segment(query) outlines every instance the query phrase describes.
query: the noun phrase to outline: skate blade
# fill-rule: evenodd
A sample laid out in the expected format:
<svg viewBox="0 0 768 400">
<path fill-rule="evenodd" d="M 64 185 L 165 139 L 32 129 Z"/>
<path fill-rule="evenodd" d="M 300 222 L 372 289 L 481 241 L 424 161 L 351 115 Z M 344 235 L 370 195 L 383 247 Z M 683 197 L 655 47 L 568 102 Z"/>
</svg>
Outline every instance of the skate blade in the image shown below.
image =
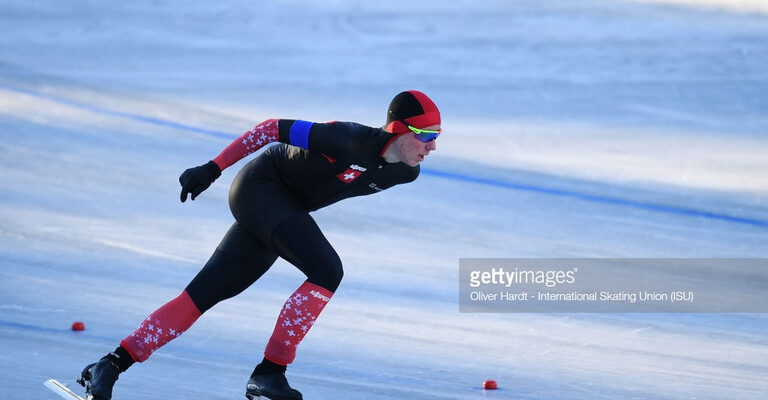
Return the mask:
<svg viewBox="0 0 768 400">
<path fill-rule="evenodd" d="M 92 396 L 87 396 L 83 397 L 75 393 L 67 386 L 53 379 L 50 379 L 46 381 L 45 380 L 44 385 L 57 394 L 65 399 L 72 400 L 91 400 Z"/>
</svg>

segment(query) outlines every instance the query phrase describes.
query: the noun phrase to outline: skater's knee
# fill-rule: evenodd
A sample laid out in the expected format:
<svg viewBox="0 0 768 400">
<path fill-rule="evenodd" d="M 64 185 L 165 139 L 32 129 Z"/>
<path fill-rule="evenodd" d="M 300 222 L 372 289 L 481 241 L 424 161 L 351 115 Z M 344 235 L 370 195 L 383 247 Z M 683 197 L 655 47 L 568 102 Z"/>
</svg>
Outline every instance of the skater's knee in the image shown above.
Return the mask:
<svg viewBox="0 0 768 400">
<path fill-rule="evenodd" d="M 334 293 L 340 284 L 344 274 L 343 267 L 341 260 L 337 258 L 332 262 L 328 262 L 324 264 L 323 268 L 318 268 L 308 277 L 308 281 L 324 288 Z"/>
</svg>

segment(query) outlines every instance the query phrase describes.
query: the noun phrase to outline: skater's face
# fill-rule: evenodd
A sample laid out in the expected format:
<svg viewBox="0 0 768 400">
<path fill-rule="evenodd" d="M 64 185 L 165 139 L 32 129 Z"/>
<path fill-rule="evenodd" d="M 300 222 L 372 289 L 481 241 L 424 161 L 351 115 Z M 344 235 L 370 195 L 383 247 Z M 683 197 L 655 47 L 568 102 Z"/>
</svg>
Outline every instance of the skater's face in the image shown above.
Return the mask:
<svg viewBox="0 0 768 400">
<path fill-rule="evenodd" d="M 424 161 L 425 157 L 432 151 L 436 150 L 436 138 L 423 143 L 413 132 L 408 132 L 408 133 L 401 135 L 393 144 L 400 154 L 401 161 L 413 167 Z M 440 130 L 440 125 L 434 125 L 423 129 L 432 130 Z"/>
</svg>

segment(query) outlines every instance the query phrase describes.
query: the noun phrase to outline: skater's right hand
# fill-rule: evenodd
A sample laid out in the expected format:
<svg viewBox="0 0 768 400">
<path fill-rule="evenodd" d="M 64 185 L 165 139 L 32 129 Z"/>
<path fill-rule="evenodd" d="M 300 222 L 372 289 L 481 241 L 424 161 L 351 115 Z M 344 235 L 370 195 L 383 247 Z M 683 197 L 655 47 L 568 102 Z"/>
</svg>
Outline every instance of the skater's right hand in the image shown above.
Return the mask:
<svg viewBox="0 0 768 400">
<path fill-rule="evenodd" d="M 197 196 L 211 185 L 221 174 L 221 170 L 216 163 L 210 161 L 203 165 L 187 169 L 180 175 L 179 180 L 182 187 L 180 199 L 182 203 L 186 201 L 187 197 L 187 194 L 191 194 L 191 200 L 194 201 Z"/>
</svg>

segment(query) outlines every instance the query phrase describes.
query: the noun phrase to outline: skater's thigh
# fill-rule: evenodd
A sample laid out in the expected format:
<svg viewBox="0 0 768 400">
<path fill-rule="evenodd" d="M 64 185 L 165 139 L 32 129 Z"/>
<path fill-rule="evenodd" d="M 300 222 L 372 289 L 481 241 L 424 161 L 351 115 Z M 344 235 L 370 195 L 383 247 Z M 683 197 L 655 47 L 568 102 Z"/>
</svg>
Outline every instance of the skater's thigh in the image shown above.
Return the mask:
<svg viewBox="0 0 768 400">
<path fill-rule="evenodd" d="M 185 289 L 201 312 L 205 312 L 219 302 L 237 295 L 246 289 L 262 276 L 276 260 L 277 254 L 266 246 L 257 238 L 236 222 L 231 227 L 207 263 Z"/>
<path fill-rule="evenodd" d="M 304 273 L 310 282 L 334 292 L 338 288 L 343 276 L 343 270 L 341 261 L 338 255 L 309 214 L 305 212 L 295 214 L 276 227 L 271 236 L 272 246 L 280 257 L 290 262 Z"/>
</svg>

